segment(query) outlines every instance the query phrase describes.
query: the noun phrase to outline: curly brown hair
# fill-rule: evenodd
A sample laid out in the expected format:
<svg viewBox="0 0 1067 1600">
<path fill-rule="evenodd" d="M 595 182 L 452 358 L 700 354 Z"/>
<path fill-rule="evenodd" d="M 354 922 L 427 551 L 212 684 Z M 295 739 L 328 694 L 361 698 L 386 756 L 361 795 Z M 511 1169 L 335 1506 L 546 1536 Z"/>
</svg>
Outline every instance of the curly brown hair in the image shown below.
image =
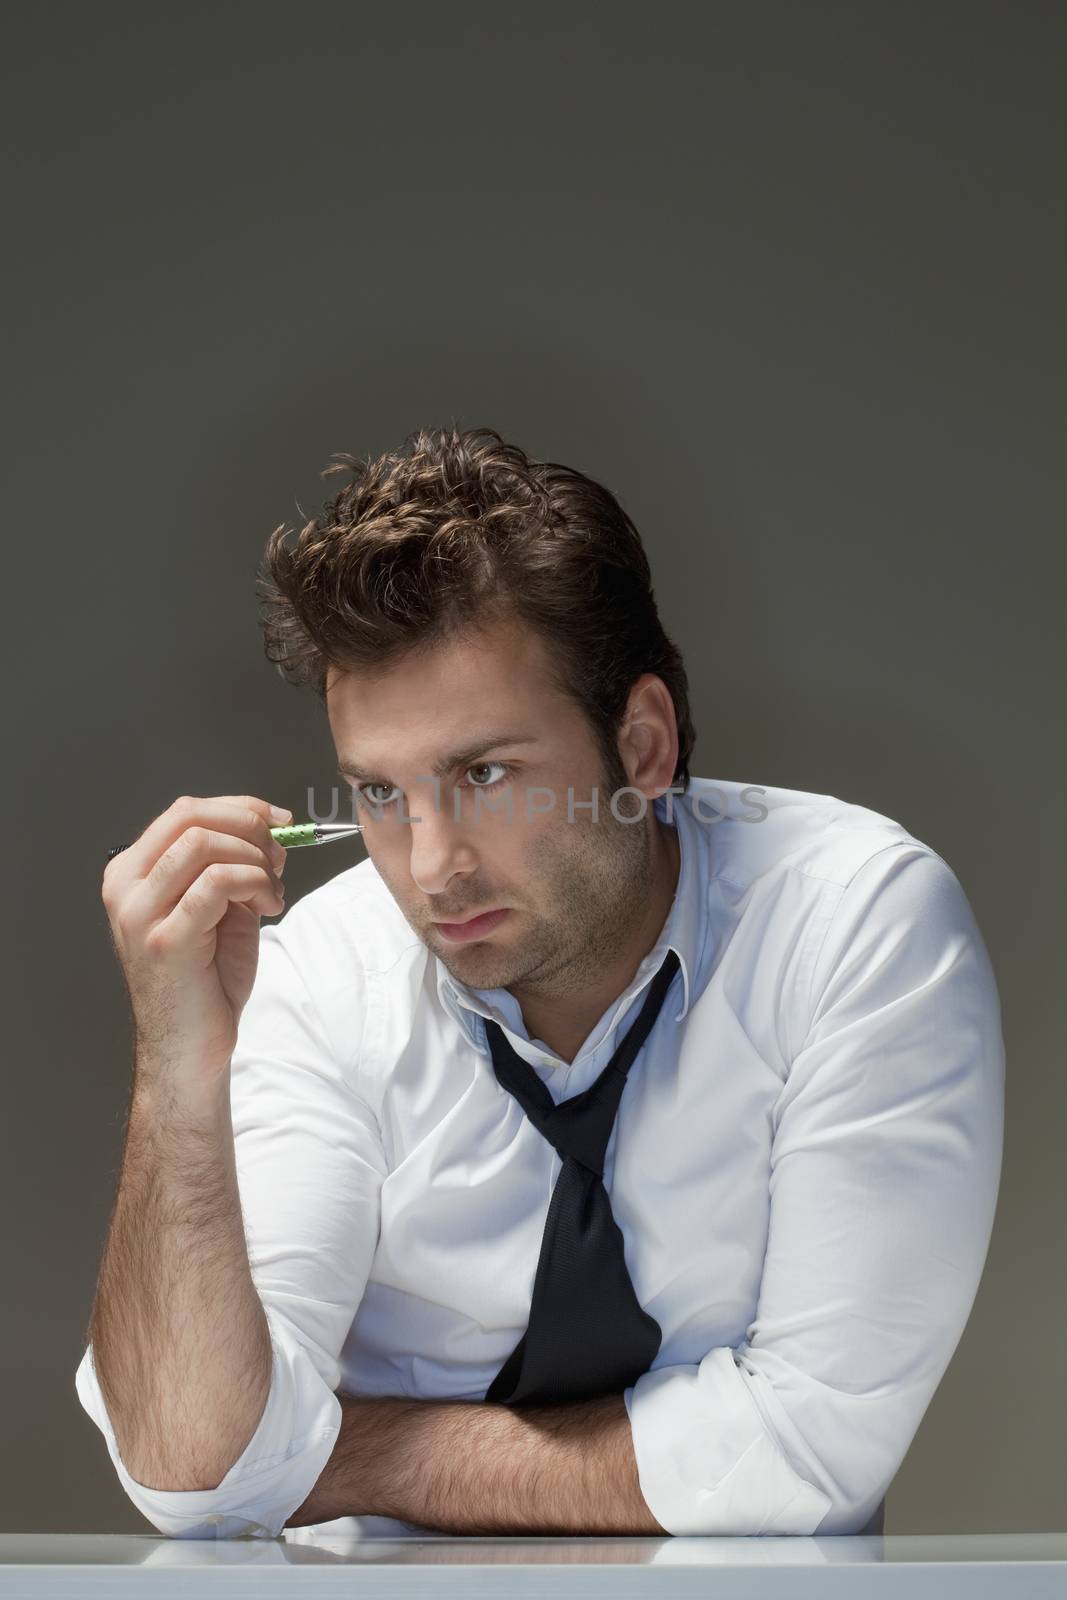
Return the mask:
<svg viewBox="0 0 1067 1600">
<path fill-rule="evenodd" d="M 618 772 L 618 731 L 632 684 L 645 672 L 660 676 L 672 697 L 680 746 L 673 783 L 687 789 L 694 736 L 683 657 L 660 623 L 647 559 L 638 531 L 613 495 L 600 483 L 560 463 L 535 461 L 490 428 L 460 429 L 454 425 L 409 433 L 400 449 L 371 460 L 337 452 L 320 476 L 351 472 L 352 480 L 300 529 L 291 549 L 285 524 L 271 532 L 257 577 L 265 653 L 290 684 L 310 685 L 325 703 L 328 670 L 380 672 L 412 650 L 430 649 L 447 638 L 477 634 L 497 621 L 519 619 L 548 643 L 557 689 L 571 698 L 586 716 L 609 772 Z"/>
</svg>

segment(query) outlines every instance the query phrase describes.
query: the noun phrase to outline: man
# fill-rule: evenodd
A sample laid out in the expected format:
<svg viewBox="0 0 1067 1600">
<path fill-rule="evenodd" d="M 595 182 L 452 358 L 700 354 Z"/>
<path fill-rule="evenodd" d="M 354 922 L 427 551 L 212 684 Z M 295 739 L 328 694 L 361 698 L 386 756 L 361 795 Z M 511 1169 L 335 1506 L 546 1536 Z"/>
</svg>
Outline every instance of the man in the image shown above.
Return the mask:
<svg viewBox="0 0 1067 1600">
<path fill-rule="evenodd" d="M 964 893 L 944 860 L 888 817 L 825 795 L 690 777 L 693 734 L 682 658 L 661 628 L 637 531 L 605 488 L 558 464 L 533 462 L 491 430 L 419 432 L 396 454 L 352 465 L 353 481 L 296 538 L 276 529 L 266 556 L 266 650 L 290 680 L 317 688 L 369 852 L 262 931 L 284 902 L 268 804 L 255 797 L 182 798 L 108 867 L 103 892 L 138 1028 L 123 1174 L 76 1386 L 131 1499 L 158 1529 L 174 1536 L 276 1536 L 285 1528 L 471 1533 L 822 1534 L 881 1531 L 884 1497 L 965 1327 L 986 1257 L 1000 1177 L 1004 1063 L 995 980 Z M 615 1096 L 589 1145 L 592 1107 Z"/>
</svg>

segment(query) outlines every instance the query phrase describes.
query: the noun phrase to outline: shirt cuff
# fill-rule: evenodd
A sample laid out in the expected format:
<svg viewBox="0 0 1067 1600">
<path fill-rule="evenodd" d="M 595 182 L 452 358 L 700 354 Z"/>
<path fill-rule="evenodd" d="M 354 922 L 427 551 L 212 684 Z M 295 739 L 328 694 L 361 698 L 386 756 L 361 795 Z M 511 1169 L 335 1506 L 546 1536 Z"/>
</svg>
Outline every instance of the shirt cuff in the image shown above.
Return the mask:
<svg viewBox="0 0 1067 1600">
<path fill-rule="evenodd" d="M 272 1376 L 268 1399 L 255 1432 L 218 1487 L 192 1491 L 167 1491 L 144 1486 L 131 1476 L 121 1458 L 95 1370 L 90 1342 L 75 1374 L 76 1392 L 84 1409 L 104 1434 L 111 1460 L 127 1496 L 147 1520 L 168 1538 L 278 1538 L 289 1515 L 306 1500 L 330 1458 L 341 1426 L 342 1410 L 338 1396 L 327 1387 L 306 1350 L 289 1330 L 268 1312 L 272 1349 Z"/>
<path fill-rule="evenodd" d="M 833 1504 L 829 1496 L 800 1476 L 765 1423 L 730 1348 L 716 1348 L 697 1365 L 679 1365 L 648 1371 L 624 1392 L 642 1494 L 655 1519 L 671 1535 L 813 1534 Z"/>
</svg>

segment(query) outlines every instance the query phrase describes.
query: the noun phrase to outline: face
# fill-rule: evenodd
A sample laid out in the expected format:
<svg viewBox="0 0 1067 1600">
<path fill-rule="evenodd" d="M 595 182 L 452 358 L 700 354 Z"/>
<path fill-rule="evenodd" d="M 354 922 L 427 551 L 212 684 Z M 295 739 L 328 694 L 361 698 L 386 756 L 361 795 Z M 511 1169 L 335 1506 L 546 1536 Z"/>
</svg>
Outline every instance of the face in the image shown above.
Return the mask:
<svg viewBox="0 0 1067 1600">
<path fill-rule="evenodd" d="M 503 987 L 518 993 L 580 993 L 625 947 L 648 902 L 651 876 L 649 814 L 634 822 L 617 821 L 609 804 L 612 794 L 633 781 L 620 758 L 614 772 L 605 773 L 596 739 L 578 706 L 550 685 L 548 653 L 539 637 L 515 622 L 408 657 L 381 675 L 333 673 L 327 684 L 327 711 L 343 777 L 360 795 L 355 811 L 372 861 L 413 929 L 456 979 L 476 989 Z M 464 942 L 450 938 L 440 922 L 457 923 L 498 908 L 507 908 L 497 923 Z M 615 804 L 623 817 L 639 811 L 635 795 L 623 795 Z M 459 752 L 464 758 L 433 779 L 435 766 Z M 597 789 L 598 821 L 587 806 Z M 568 821 L 568 792 L 573 798 L 574 821 Z"/>
</svg>

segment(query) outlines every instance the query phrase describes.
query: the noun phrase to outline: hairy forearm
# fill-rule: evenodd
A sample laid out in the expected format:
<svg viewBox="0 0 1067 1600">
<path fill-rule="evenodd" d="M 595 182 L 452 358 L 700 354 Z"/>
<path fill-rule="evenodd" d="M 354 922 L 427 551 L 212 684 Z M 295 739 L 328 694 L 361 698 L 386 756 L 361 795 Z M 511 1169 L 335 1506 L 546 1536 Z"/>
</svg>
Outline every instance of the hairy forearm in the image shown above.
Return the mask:
<svg viewBox="0 0 1067 1600">
<path fill-rule="evenodd" d="M 102 1261 L 89 1328 L 94 1364 L 123 1462 L 135 1481 L 164 1491 L 216 1488 L 257 1428 L 269 1393 L 272 1365 L 269 1329 L 249 1268 L 235 1168 L 228 1075 L 213 1090 L 191 1095 L 134 1084 L 119 1187 Z"/>
<path fill-rule="evenodd" d="M 551 1407 L 515 1408 L 496 1404 L 341 1396 L 342 1422 L 335 1448 L 312 1493 L 285 1522 L 291 1528 L 347 1515 L 386 1516 L 452 1534 L 665 1534 L 641 1495 L 629 1421 L 621 1394 Z"/>
</svg>

